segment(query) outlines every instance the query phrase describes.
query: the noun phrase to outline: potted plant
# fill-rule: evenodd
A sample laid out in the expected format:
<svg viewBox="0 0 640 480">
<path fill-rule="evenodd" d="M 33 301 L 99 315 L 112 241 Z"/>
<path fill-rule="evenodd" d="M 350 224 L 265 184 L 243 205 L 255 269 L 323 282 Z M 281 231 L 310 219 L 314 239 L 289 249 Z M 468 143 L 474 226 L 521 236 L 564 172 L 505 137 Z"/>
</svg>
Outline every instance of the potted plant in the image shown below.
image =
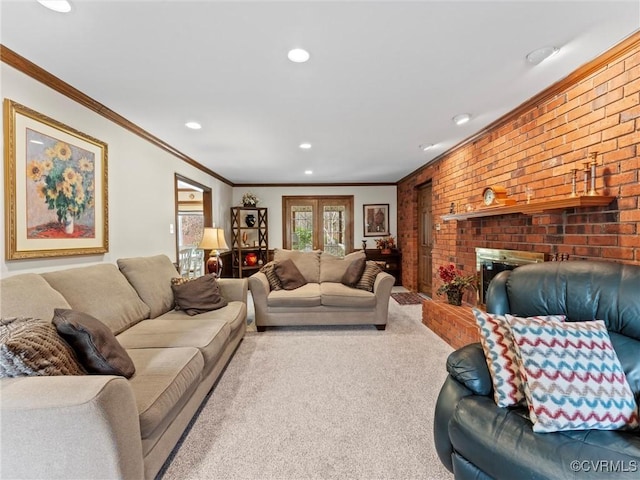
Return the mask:
<svg viewBox="0 0 640 480">
<path fill-rule="evenodd" d="M 387 236 L 389 237 L 384 237 L 376 239 L 376 247 L 381 250 L 381 254 L 390 254 L 393 248 L 395 248 L 395 240 L 393 236 Z"/>
<path fill-rule="evenodd" d="M 477 278 L 475 274 L 468 275 L 464 275 L 462 271 L 456 268 L 452 263 L 446 266 L 440 266 L 438 269 L 438 274 L 443 283 L 437 290 L 438 294 L 447 296 L 448 304 L 460 306 L 462 301 L 462 297 L 465 290 L 469 288 L 476 288 Z"/>
<path fill-rule="evenodd" d="M 243 194 L 241 202 L 244 207 L 256 207 L 259 201 L 259 199 L 254 193 L 248 192 Z"/>
</svg>

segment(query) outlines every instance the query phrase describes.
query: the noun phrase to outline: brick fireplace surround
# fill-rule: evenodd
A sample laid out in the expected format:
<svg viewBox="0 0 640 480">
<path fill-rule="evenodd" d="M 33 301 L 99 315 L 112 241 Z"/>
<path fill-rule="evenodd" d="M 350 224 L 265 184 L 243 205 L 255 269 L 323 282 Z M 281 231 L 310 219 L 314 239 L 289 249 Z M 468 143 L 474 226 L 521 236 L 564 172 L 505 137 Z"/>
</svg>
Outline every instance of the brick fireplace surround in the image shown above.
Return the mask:
<svg viewBox="0 0 640 480">
<path fill-rule="evenodd" d="M 418 188 L 431 181 L 433 222 L 441 227 L 433 230 L 432 273 L 433 291 L 439 287 L 438 266 L 452 263 L 466 273 L 475 272 L 475 247 L 542 252 L 548 256 L 566 254 L 573 260 L 580 259 L 640 263 L 639 155 L 640 151 L 640 36 L 639 32 L 527 102 L 480 133 L 404 178 L 398 184 L 398 242 L 403 252 L 402 283 L 409 290 L 418 291 Z M 533 187 L 535 201 L 552 200 L 567 197 L 571 194 L 571 168 L 581 169 L 593 151 L 604 164 L 598 166 L 596 187 L 599 194 L 617 197 L 607 206 L 570 208 L 526 215 L 515 213 L 462 220 L 445 220 L 441 217 L 449 213 L 450 205 L 479 207 L 483 189 L 490 185 L 504 185 L 512 199 L 525 203 L 525 187 Z M 466 307 L 439 306 L 444 311 Z M 436 315 L 434 321 L 444 320 L 445 315 Z"/>
</svg>

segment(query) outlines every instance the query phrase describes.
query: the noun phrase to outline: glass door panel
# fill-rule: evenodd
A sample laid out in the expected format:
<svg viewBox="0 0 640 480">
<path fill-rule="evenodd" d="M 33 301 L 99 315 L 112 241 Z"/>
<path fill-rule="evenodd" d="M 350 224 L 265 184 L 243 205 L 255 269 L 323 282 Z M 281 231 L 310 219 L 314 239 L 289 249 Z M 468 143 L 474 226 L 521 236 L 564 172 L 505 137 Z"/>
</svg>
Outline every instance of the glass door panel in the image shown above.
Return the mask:
<svg viewBox="0 0 640 480">
<path fill-rule="evenodd" d="M 298 206 L 291 206 L 291 249 L 296 250 L 311 251 L 313 246 L 314 228 L 314 223 L 313 206 Z"/>
<path fill-rule="evenodd" d="M 345 230 L 346 226 L 345 222 L 346 214 L 346 210 L 344 206 L 340 205 L 325 205 L 323 209 L 323 250 L 337 256 L 344 256 L 346 252 L 345 239 Z"/>
</svg>

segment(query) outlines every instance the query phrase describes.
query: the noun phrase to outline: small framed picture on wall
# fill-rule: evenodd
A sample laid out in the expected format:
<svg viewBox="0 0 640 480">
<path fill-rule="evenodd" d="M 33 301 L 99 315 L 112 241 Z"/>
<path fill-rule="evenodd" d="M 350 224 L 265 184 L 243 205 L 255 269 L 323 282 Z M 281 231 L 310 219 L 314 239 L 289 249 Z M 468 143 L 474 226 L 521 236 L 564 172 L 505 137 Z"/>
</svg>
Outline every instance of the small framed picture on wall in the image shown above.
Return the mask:
<svg viewBox="0 0 640 480">
<path fill-rule="evenodd" d="M 363 204 L 363 228 L 365 237 L 387 236 L 390 234 L 389 225 L 389 204 Z"/>
</svg>

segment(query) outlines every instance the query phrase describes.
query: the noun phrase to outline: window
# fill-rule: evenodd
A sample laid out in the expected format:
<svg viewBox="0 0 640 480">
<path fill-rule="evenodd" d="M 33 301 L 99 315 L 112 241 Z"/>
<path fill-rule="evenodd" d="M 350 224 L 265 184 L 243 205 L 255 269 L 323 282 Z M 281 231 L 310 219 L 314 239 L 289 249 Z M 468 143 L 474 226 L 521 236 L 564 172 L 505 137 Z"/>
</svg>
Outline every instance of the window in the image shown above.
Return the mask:
<svg viewBox="0 0 640 480">
<path fill-rule="evenodd" d="M 319 249 L 338 256 L 343 256 L 353 250 L 353 196 L 284 196 L 283 201 L 283 211 L 284 215 L 283 228 L 283 247 L 287 249 L 302 250 L 310 250 Z"/>
</svg>

